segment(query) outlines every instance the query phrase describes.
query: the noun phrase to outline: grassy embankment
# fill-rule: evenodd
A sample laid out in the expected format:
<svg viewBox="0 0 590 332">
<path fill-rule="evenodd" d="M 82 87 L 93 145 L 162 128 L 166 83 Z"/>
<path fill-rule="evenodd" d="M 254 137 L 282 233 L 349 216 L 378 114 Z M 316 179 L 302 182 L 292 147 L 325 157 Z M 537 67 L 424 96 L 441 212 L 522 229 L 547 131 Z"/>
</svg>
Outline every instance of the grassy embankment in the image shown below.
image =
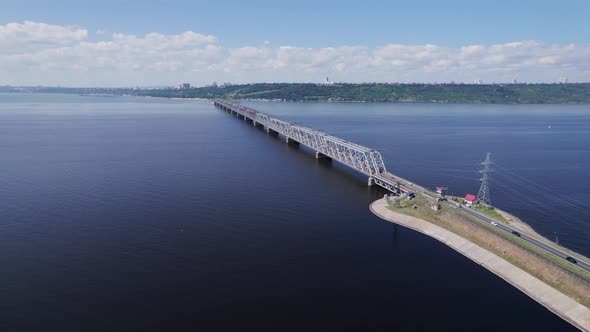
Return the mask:
<svg viewBox="0 0 590 332">
<path fill-rule="evenodd" d="M 492 207 L 476 206 L 474 206 L 471 208 L 489 217 L 508 224 L 508 220 L 507 220 L 502 216 Z M 467 206 L 462 202 L 465 201 L 461 198 L 459 197 L 450 196 L 446 197 L 464 206 Z"/>
<path fill-rule="evenodd" d="M 582 304 L 590 308 L 590 284 L 579 279 L 564 270 L 571 271 L 590 279 L 589 274 L 559 257 L 541 251 L 519 238 L 510 234 L 500 234 L 498 228 L 486 223 L 481 223 L 467 214 L 460 211 L 443 206 L 441 210 L 435 211 L 431 209 L 432 202 L 421 196 L 419 196 L 411 200 L 401 200 L 393 199 L 389 201 L 389 207 L 392 211 L 408 215 L 425 220 L 444 228 L 492 252 L 548 284 Z M 465 218 L 478 222 L 476 226 Z"/>
</svg>

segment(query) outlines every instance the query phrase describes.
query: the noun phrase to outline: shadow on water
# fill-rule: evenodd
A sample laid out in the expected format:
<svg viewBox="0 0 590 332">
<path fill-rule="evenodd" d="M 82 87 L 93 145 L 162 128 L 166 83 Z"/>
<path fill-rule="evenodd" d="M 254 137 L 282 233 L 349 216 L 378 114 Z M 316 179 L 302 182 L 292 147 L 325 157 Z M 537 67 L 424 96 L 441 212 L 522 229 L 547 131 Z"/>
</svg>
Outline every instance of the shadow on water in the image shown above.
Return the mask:
<svg viewBox="0 0 590 332">
<path fill-rule="evenodd" d="M 398 249 L 398 240 L 399 242 L 398 235 L 398 228 L 399 226 L 397 224 L 393 224 L 392 227 L 392 248 L 394 249 Z"/>
<path fill-rule="evenodd" d="M 368 188 L 367 191 L 371 198 L 379 198 L 378 196 L 388 192 L 387 190 L 377 186 L 370 187 L 366 185 L 369 177 L 335 160 L 319 158 L 315 158 L 315 153 L 316 151 L 302 144 L 292 143 L 286 143 L 286 137 L 280 134 L 268 134 L 263 127 L 259 126 L 253 127 L 250 122 L 245 122 L 244 124 L 263 135 L 266 135 L 269 141 L 278 144 L 283 145 L 285 150 L 298 155 L 298 157 L 313 163 L 314 164 L 309 163 L 311 167 L 318 167 L 322 169 L 328 170 L 337 174 L 344 180 L 352 184 L 358 185 L 362 184 Z"/>
</svg>

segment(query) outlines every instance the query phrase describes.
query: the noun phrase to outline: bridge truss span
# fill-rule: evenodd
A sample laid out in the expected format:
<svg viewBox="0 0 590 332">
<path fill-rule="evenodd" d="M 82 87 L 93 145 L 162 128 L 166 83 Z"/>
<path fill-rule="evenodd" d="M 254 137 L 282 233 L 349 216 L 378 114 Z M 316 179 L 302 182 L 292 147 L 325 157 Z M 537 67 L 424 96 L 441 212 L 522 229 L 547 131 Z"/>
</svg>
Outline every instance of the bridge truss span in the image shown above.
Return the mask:
<svg viewBox="0 0 590 332">
<path fill-rule="evenodd" d="M 264 126 L 267 132 L 280 134 L 286 137 L 286 142 L 296 142 L 316 151 L 316 157 L 323 157 L 335 160 L 368 176 L 370 185 L 375 184 L 395 193 L 405 193 L 413 191 L 412 184 L 387 172 L 383 159 L 380 152 L 345 140 L 308 127 L 298 125 L 293 123 L 247 107 L 237 103 L 225 100 L 215 99 L 214 105 L 223 110 L 236 114 L 246 120 L 250 120 L 255 125 Z"/>
</svg>

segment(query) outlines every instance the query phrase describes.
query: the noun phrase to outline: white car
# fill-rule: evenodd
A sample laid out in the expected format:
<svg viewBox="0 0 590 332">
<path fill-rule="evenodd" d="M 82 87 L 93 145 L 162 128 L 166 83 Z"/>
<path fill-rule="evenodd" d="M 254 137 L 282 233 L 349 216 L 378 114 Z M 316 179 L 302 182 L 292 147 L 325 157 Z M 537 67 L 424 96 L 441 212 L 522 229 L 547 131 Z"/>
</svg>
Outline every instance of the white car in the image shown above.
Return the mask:
<svg viewBox="0 0 590 332">
<path fill-rule="evenodd" d="M 491 225 L 495 226 L 499 226 L 498 225 L 497 223 L 492 221 L 491 224 Z"/>
</svg>

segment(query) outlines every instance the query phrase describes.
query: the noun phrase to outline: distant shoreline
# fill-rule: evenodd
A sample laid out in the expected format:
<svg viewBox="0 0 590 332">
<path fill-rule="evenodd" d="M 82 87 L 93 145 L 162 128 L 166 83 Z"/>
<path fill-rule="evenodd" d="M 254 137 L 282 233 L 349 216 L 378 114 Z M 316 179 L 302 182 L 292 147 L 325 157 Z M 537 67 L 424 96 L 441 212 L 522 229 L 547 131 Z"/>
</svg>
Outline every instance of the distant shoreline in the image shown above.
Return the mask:
<svg viewBox="0 0 590 332">
<path fill-rule="evenodd" d="M 365 103 L 369 104 L 376 103 L 410 104 L 449 104 L 482 105 L 583 105 L 590 104 L 590 101 L 584 102 L 571 102 L 549 103 L 530 103 L 508 102 L 503 103 L 499 102 L 490 103 L 488 102 L 481 102 L 439 101 L 372 101 L 350 100 L 287 100 L 265 99 L 253 99 L 243 98 L 242 101 L 263 102 L 267 102 L 288 103 L 292 102 L 301 103 Z M 175 99 L 189 99 L 210 100 L 204 98 L 172 98 Z"/>
<path fill-rule="evenodd" d="M 82 88 L 60 87 L 20 87 L 0 86 L 0 92 L 15 92 L 60 93 L 86 95 L 122 95 L 188 99 L 234 99 L 254 101 L 283 102 L 325 102 L 348 103 L 404 103 L 471 104 L 505 104 L 509 105 L 526 104 L 590 104 L 590 83 L 544 84 L 411 84 L 369 83 L 352 84 L 350 83 L 334 84 L 292 83 L 257 83 L 255 84 L 227 85 L 180 89 L 172 88 L 135 89 L 127 88 Z"/>
<path fill-rule="evenodd" d="M 496 102 L 492 103 L 486 102 L 434 101 L 373 101 L 351 100 L 292 100 L 270 99 L 259 99 L 241 98 L 240 101 L 259 102 L 290 103 L 355 103 L 378 104 L 384 103 L 399 104 L 441 104 L 472 105 L 589 105 L 590 101 L 584 102 L 571 102 L 549 103 L 540 103 Z M 131 94 L 77 94 L 82 97 L 90 97 L 94 96 L 99 97 L 132 97 L 155 98 L 162 99 L 185 100 L 190 100 L 207 101 L 212 100 L 215 98 L 183 97 L 159 96 Z M 24 94 L 28 93 L 32 94 L 36 93 L 57 94 L 65 94 L 70 95 L 76 93 L 62 92 L 12 92 L 0 91 L 0 94 L 5 93 L 20 93 Z"/>
</svg>

